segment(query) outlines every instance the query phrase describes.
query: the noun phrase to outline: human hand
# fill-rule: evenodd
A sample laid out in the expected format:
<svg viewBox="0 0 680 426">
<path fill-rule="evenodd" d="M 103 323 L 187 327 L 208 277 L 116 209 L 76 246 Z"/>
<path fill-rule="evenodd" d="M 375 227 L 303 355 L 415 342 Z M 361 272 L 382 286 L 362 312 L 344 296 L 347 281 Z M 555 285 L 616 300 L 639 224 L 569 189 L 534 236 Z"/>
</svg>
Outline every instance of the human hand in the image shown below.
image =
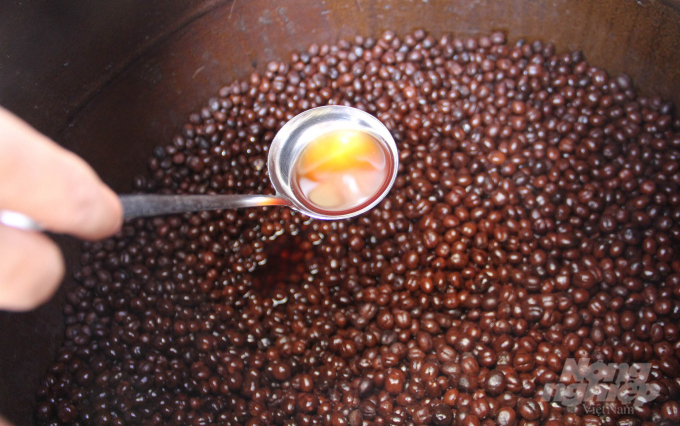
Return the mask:
<svg viewBox="0 0 680 426">
<path fill-rule="evenodd" d="M 122 207 L 116 194 L 104 184 L 85 161 L 55 143 L 0 106 L 0 208 L 25 214 L 39 223 L 48 231 L 69 234 L 88 240 L 96 240 L 112 235 L 120 229 L 122 222 Z M 0 309 L 17 310 L 33 309 L 48 300 L 57 288 L 64 274 L 63 258 L 56 244 L 42 233 L 20 230 L 0 224 Z"/>
</svg>

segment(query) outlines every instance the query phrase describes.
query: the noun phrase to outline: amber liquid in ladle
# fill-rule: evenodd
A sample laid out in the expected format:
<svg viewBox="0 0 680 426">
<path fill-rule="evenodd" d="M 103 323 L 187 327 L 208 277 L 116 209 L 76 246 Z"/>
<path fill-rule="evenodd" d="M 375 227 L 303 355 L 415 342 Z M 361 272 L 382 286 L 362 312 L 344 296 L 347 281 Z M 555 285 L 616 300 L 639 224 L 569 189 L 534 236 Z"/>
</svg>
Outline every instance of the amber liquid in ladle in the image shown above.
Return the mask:
<svg viewBox="0 0 680 426">
<path fill-rule="evenodd" d="M 386 147 L 377 138 L 366 132 L 355 130 L 337 130 L 322 135 L 311 141 L 302 151 L 295 162 L 292 178 L 296 195 L 307 207 L 315 211 L 325 213 L 335 213 L 356 211 L 371 203 L 382 194 L 392 175 L 392 161 Z"/>
</svg>

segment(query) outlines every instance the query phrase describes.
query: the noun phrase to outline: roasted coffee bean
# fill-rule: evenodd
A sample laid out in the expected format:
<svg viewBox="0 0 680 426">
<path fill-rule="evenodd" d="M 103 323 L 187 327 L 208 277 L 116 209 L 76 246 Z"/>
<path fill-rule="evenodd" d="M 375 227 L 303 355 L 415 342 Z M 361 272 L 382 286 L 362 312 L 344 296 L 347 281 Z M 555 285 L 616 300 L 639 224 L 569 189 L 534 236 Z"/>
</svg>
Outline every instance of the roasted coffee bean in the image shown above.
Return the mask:
<svg viewBox="0 0 680 426">
<path fill-rule="evenodd" d="M 320 105 L 346 105 L 366 110 L 384 123 L 397 142 L 400 164 L 393 190 L 375 209 L 349 220 L 318 222 L 290 209 L 274 207 L 193 213 L 127 221 L 118 236 L 84 244 L 73 287 L 66 290 L 64 342 L 37 390 L 36 424 L 313 425 L 494 425 L 675 424 L 679 422 L 680 344 L 680 121 L 660 98 L 639 97 L 629 76 L 613 77 L 587 63 L 580 52 L 556 54 L 553 44 L 521 41 L 509 46 L 503 33 L 478 38 L 434 37 L 419 29 L 400 38 L 390 30 L 377 39 L 360 37 L 311 47 L 226 86 L 188 119 L 168 145 L 153 149 L 147 172 L 134 179 L 135 192 L 165 194 L 273 194 L 265 163 L 275 131 L 300 112 Z M 601 416 L 543 399 L 545 386 L 558 383 L 566 367 L 584 359 L 624 365 L 651 364 L 647 385 L 658 396 L 645 404 L 604 401 Z M 596 389 L 609 389 L 609 380 Z"/>
</svg>

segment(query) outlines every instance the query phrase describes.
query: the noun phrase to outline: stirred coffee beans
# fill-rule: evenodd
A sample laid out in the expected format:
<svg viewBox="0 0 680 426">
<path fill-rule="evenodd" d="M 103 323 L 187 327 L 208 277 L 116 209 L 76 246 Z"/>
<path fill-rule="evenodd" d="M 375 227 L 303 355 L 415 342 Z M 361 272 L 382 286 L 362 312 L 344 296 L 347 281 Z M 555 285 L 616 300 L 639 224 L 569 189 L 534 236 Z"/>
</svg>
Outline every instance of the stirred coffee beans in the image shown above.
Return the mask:
<svg viewBox="0 0 680 426">
<path fill-rule="evenodd" d="M 38 387 L 36 417 L 40 425 L 494 425 L 630 425 L 677 424 L 680 420 L 680 120 L 672 115 L 672 106 L 656 98 L 638 97 L 628 76 L 613 77 L 586 62 L 580 52 L 557 54 L 552 44 L 519 42 L 508 46 L 503 34 L 464 39 L 432 36 L 418 29 L 400 38 L 388 30 L 378 39 L 360 37 L 292 54 L 290 62 L 271 62 L 264 72 L 225 87 L 186 123 L 170 145 L 154 149 L 147 174 L 134 180 L 137 191 L 174 194 L 272 193 L 265 166 L 270 141 L 285 122 L 306 109 L 329 104 L 349 105 L 373 113 L 391 130 L 400 150 L 399 176 L 389 196 L 375 209 L 348 221 L 318 222 L 283 207 L 179 215 L 129 221 L 117 237 L 85 244 L 75 284 L 65 299 L 65 342 Z M 542 398 L 544 388 L 559 382 L 566 366 L 582 361 L 651 366 L 645 384 L 658 395 L 650 402 L 634 406 L 613 393 L 611 400 L 567 405 Z M 611 382 L 601 382 L 595 391 L 611 391 Z"/>
</svg>

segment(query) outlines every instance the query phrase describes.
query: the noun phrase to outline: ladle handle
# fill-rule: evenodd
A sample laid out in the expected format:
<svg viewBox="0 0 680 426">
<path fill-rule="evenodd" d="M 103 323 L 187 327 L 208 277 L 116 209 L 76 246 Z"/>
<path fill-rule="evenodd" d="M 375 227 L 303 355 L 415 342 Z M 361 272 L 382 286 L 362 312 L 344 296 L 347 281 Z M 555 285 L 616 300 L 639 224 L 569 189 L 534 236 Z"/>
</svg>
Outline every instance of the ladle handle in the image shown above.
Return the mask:
<svg viewBox="0 0 680 426">
<path fill-rule="evenodd" d="M 278 205 L 289 206 L 288 200 L 278 196 L 262 195 L 173 195 L 142 194 L 138 195 L 123 195 L 119 197 L 123 206 L 125 219 L 202 211 Z"/>
</svg>

